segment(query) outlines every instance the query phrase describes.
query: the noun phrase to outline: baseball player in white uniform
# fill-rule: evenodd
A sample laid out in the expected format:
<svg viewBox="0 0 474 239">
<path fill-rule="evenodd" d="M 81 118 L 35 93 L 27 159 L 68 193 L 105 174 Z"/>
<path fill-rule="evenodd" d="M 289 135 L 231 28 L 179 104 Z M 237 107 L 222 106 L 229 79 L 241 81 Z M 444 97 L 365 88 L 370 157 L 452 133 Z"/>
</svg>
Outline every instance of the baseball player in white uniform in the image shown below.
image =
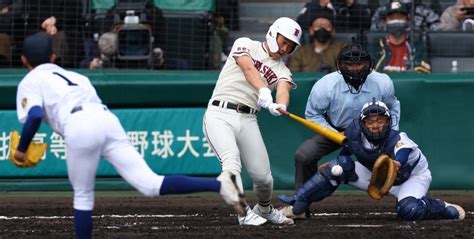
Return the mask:
<svg viewBox="0 0 474 239">
<path fill-rule="evenodd" d="M 51 41 L 47 35 L 37 34 L 26 38 L 24 44 L 24 53 L 21 59 L 23 63 L 30 71 L 19 84 L 17 94 L 17 113 L 20 122 L 24 124 L 21 135 L 20 143 L 14 157 L 19 161 L 24 161 L 27 148 L 43 119 L 56 132 L 65 138 L 67 150 L 67 167 L 69 180 L 74 190 L 74 224 L 77 238 L 92 238 L 92 212 L 94 205 L 94 190 L 96 173 L 101 155 L 108 160 L 125 180 L 146 196 L 150 197 L 168 194 L 174 194 L 204 191 L 212 191 L 219 192 L 227 203 L 234 206 L 237 211 L 244 212 L 244 208 L 240 206 L 239 190 L 234 177 L 229 173 L 220 175 L 217 179 L 202 179 L 178 175 L 164 176 L 154 173 L 131 144 L 118 118 L 103 105 L 93 86 L 87 77 L 71 71 L 66 70 L 54 64 L 55 56 L 52 52 Z"/>
<path fill-rule="evenodd" d="M 286 109 L 289 102 L 290 90 L 296 87 L 289 70 L 281 59 L 285 55 L 291 54 L 300 44 L 301 28 L 295 21 L 289 18 L 283 17 L 276 20 L 269 29 L 265 42 L 254 41 L 248 38 L 240 38 L 235 41 L 230 54 L 220 74 L 204 117 L 203 129 L 208 141 L 213 148 L 222 166 L 222 173 L 229 172 L 238 176 L 237 182 L 243 192 L 242 182 L 240 176 L 242 163 L 246 168 L 253 182 L 258 203 L 252 210 L 247 206 L 247 216 L 238 218 L 240 225 L 260 225 L 268 221 L 278 224 L 293 224 L 292 220 L 280 214 L 271 204 L 273 181 L 270 168 L 269 158 L 258 126 L 256 113 L 262 108 L 268 109 L 273 116 L 280 116 L 279 108 Z M 276 89 L 276 98 L 275 103 L 270 92 Z"/>
<path fill-rule="evenodd" d="M 391 157 L 397 169 L 397 177 L 389 192 L 390 195 L 397 198 L 396 208 L 398 217 L 403 220 L 453 219 L 463 220 L 466 212 L 459 205 L 451 204 L 439 199 L 434 199 L 426 195 L 430 186 L 432 178 L 427 159 L 416 143 L 409 138 L 406 133 L 391 129 L 392 119 L 388 108 L 383 102 L 374 100 L 364 105 L 359 117 L 354 120 L 346 129 L 345 134 L 349 141 L 348 146 L 341 150 L 337 159 L 331 161 L 320 169 L 317 173 L 302 185 L 293 196 L 279 195 L 280 200 L 292 206 L 281 208 L 281 212 L 289 217 L 298 217 L 303 214 L 312 202 L 320 201 L 332 194 L 340 184 L 348 184 L 360 190 L 367 191 L 372 173 L 374 163 L 381 154 L 385 154 Z M 332 169 L 337 166 L 343 168 L 342 173 Z M 355 155 L 357 162 L 352 160 L 351 155 Z"/>
</svg>

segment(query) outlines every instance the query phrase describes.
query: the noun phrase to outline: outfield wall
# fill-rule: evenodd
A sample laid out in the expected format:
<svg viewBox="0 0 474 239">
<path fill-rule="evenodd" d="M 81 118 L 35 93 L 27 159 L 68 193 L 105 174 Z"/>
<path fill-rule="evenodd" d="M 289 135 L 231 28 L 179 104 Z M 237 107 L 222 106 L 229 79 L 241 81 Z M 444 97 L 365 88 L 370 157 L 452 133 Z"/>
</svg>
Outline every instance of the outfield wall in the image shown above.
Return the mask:
<svg viewBox="0 0 474 239">
<path fill-rule="evenodd" d="M 164 72 L 142 71 L 82 71 L 92 80 L 103 100 L 121 120 L 135 147 L 145 158 L 154 171 L 166 174 L 184 173 L 193 175 L 214 176 L 219 172 L 219 165 L 209 148 L 201 131 L 202 116 L 219 72 Z M 474 169 L 474 128 L 472 124 L 474 117 L 474 74 L 434 74 L 428 75 L 413 73 L 391 75 L 395 82 L 396 94 L 402 105 L 400 128 L 407 133 L 420 147 L 428 158 L 433 176 L 432 189 L 474 189 L 474 178 L 471 173 Z M 14 183 L 18 181 L 25 182 L 27 178 L 48 179 L 66 178 L 64 142 L 47 127 L 43 126 L 36 138 L 51 144 L 43 162 L 34 169 L 17 169 L 8 162 L 8 132 L 14 128 L 19 129 L 21 125 L 17 122 L 14 110 L 16 87 L 26 70 L 2 70 L 0 77 L 0 110 L 0 177 L 8 183 L 8 187 L 0 187 L 12 190 L 26 187 Z M 294 165 L 293 154 L 299 144 L 312 134 L 308 129 L 284 117 L 273 117 L 267 112 L 260 112 L 259 117 L 260 125 L 270 157 L 276 189 L 291 189 L 293 185 Z M 299 87 L 292 92 L 291 104 L 288 110 L 303 117 L 307 97 L 313 84 L 320 75 L 306 74 L 296 74 L 295 79 Z M 100 165 L 98 173 L 99 178 L 113 178 L 117 176 L 116 171 L 104 160 Z M 104 188 L 114 188 L 122 182 L 118 180 Z M 244 176 L 246 188 L 252 188 L 249 178 Z M 333 156 L 324 158 L 330 160 Z"/>
</svg>

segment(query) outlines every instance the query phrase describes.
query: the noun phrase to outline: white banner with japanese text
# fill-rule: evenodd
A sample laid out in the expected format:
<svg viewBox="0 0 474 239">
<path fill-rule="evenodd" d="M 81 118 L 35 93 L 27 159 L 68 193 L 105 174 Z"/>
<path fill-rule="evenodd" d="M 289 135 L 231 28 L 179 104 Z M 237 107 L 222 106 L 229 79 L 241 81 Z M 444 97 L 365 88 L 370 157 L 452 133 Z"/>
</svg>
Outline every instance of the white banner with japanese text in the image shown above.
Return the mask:
<svg viewBox="0 0 474 239">
<path fill-rule="evenodd" d="M 220 165 L 212 149 L 209 145 L 202 131 L 202 122 L 205 108 L 167 108 L 165 109 L 127 109 L 111 110 L 120 120 L 136 150 L 143 156 L 149 166 L 156 172 L 160 174 L 216 175 L 220 173 Z M 16 168 L 9 160 L 9 132 L 14 129 L 21 131 L 22 126 L 18 121 L 14 110 L 1 110 L 0 115 L 1 119 L 0 124 L 0 177 L 67 177 L 66 162 L 67 152 L 65 142 L 61 136 L 54 132 L 44 122 L 33 139 L 38 142 L 45 142 L 49 144 L 47 152 L 43 155 L 42 162 L 35 167 L 27 169 Z M 105 160 L 101 160 L 96 176 L 119 176 L 114 168 Z"/>
</svg>

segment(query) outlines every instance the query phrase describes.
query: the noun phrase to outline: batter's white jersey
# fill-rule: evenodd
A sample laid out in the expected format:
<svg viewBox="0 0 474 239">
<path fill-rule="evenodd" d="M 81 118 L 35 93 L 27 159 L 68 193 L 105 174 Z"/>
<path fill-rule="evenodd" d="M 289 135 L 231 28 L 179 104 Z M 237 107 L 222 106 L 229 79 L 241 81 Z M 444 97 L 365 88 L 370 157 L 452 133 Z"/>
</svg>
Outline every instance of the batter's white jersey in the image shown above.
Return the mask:
<svg viewBox="0 0 474 239">
<path fill-rule="evenodd" d="M 71 114 L 72 109 L 85 103 L 101 103 L 101 101 L 92 85 L 87 77 L 71 71 L 68 71 L 54 64 L 42 64 L 29 72 L 23 79 L 18 86 L 17 97 L 16 101 L 18 118 L 21 123 L 25 123 L 29 110 L 34 106 L 41 106 L 45 115 L 45 120 L 51 128 L 59 134 L 64 135 L 63 126 L 67 119 Z"/>
<path fill-rule="evenodd" d="M 257 103 L 258 97 L 258 90 L 248 83 L 241 69 L 237 64 L 235 58 L 239 56 L 248 55 L 253 61 L 254 65 L 271 90 L 275 89 L 277 83 L 281 80 L 287 81 L 296 86 L 292 80 L 291 73 L 282 60 L 275 60 L 270 57 L 262 42 L 252 40 L 248 38 L 240 38 L 235 41 L 231 51 L 230 56 L 227 60 L 220 74 L 213 93 L 212 99 L 224 100 L 236 103 L 241 103 L 256 109 L 260 109 Z"/>
</svg>

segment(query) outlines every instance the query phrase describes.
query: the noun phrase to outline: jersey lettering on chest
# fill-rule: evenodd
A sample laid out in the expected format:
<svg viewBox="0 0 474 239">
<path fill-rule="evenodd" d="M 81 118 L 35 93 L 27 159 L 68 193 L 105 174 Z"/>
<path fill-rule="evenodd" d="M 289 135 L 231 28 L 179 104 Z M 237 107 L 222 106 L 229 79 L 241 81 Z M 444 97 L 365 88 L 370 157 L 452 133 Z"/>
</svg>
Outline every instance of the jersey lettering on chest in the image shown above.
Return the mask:
<svg viewBox="0 0 474 239">
<path fill-rule="evenodd" d="M 270 67 L 264 64 L 260 61 L 258 60 L 254 60 L 254 65 L 256 68 L 261 74 L 265 79 L 269 85 L 270 85 L 276 82 L 278 78 L 277 76 Z"/>
</svg>

